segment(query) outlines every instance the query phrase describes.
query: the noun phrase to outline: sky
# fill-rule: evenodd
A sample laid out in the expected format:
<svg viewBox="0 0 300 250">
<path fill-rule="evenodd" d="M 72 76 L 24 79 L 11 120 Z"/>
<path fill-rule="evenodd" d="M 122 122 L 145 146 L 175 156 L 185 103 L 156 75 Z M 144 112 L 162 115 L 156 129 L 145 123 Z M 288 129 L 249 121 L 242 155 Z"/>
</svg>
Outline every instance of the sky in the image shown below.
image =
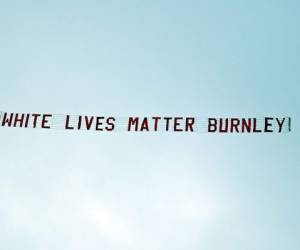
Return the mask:
<svg viewBox="0 0 300 250">
<path fill-rule="evenodd" d="M 135 115 L 244 116 L 292 116 L 292 132 L 287 134 L 232 135 L 192 134 L 142 134 L 82 132 L 78 133 L 69 131 L 0 128 L 0 248 L 10 250 L 79 250 L 83 249 L 130 250 L 216 250 L 221 248 L 235 250 L 296 249 L 300 247 L 299 233 L 300 229 L 300 168 L 299 99 L 300 87 L 299 62 L 300 50 L 299 17 L 300 5 L 297 1 L 176 1 L 68 1 L 0 1 L 0 111 L 109 115 L 122 116 Z"/>
</svg>

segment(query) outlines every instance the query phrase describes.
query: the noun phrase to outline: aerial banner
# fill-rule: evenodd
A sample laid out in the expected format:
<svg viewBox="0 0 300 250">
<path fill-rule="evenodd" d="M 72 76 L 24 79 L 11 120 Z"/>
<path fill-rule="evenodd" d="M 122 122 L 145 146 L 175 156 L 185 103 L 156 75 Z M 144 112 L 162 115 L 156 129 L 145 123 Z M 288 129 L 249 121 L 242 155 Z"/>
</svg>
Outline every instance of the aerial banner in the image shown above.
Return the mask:
<svg viewBox="0 0 300 250">
<path fill-rule="evenodd" d="M 262 117 L 212 117 L 190 116 L 163 116 L 159 115 L 143 116 L 128 116 L 118 117 L 110 115 L 109 116 L 99 115 L 84 115 L 62 114 L 6 112 L 0 111 L 0 126 L 3 128 L 21 128 L 44 129 L 53 129 L 71 131 L 94 131 L 103 133 L 122 132 L 128 132 L 132 133 L 137 132 L 156 132 L 193 133 L 234 133 L 238 134 L 251 133 L 255 134 L 262 133 L 286 133 L 291 132 L 291 117 L 268 116 Z"/>
</svg>

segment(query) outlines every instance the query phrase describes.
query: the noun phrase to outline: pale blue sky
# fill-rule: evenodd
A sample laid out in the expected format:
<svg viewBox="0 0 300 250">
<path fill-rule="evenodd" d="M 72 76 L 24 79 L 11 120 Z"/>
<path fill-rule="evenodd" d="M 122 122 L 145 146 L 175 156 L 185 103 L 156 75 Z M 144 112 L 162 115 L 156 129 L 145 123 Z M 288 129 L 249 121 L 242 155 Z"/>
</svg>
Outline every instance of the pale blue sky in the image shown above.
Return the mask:
<svg viewBox="0 0 300 250">
<path fill-rule="evenodd" d="M 242 250 L 292 250 L 300 248 L 300 200 L 299 107 L 300 5 L 295 1 L 89 1 L 0 1 L 0 90 L 1 110 L 8 111 L 128 115 L 174 114 L 204 116 L 217 115 L 261 116 L 268 115 L 289 116 L 293 118 L 293 132 L 285 135 L 235 135 L 226 136 L 202 134 L 194 135 L 161 134 L 157 135 L 131 135 L 124 133 L 101 135 L 94 133 L 67 133 L 63 131 L 0 129 L 0 248 L 10 250 L 64 249 L 147 250 L 217 250 L 221 249 Z"/>
</svg>

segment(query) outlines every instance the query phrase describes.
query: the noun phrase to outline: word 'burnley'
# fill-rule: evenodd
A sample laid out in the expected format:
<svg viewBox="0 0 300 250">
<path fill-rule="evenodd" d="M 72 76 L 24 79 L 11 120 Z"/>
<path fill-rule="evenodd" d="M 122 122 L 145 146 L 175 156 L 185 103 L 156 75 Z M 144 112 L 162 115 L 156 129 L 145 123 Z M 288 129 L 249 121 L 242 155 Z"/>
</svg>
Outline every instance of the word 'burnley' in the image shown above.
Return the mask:
<svg viewBox="0 0 300 250">
<path fill-rule="evenodd" d="M 208 132 L 211 133 L 263 133 L 261 132 L 269 133 L 276 132 L 280 133 L 283 132 L 283 128 L 286 123 L 289 131 L 290 131 L 291 123 L 291 118 L 282 118 L 266 117 L 261 119 L 253 118 L 208 118 Z"/>
<path fill-rule="evenodd" d="M 291 117 L 286 117 L 240 118 L 230 118 L 226 117 L 220 118 L 211 117 L 207 118 L 196 117 L 164 116 L 157 116 L 143 117 L 135 116 L 126 117 L 75 115 L 42 114 L 38 113 L 14 113 L 0 112 L 0 127 L 7 127 L 31 128 L 54 129 L 59 129 L 75 131 L 84 130 L 90 130 L 108 132 L 118 131 L 133 132 L 162 132 L 209 133 L 282 133 L 291 131 Z"/>
</svg>

